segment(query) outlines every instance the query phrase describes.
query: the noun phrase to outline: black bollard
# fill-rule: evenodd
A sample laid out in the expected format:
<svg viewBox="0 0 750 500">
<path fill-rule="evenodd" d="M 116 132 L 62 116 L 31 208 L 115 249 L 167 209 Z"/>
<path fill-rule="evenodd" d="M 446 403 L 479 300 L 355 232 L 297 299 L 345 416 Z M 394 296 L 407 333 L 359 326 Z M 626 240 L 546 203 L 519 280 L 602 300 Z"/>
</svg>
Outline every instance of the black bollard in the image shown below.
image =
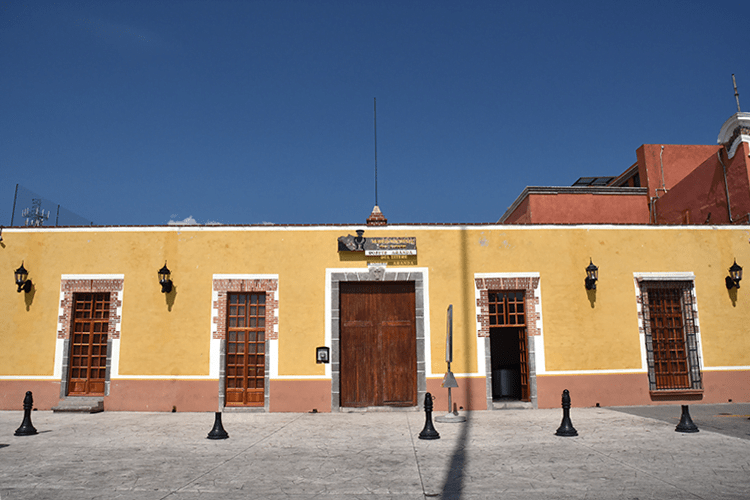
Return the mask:
<svg viewBox="0 0 750 500">
<path fill-rule="evenodd" d="M 698 428 L 693 422 L 690 416 L 689 412 L 688 405 L 682 405 L 682 410 L 681 419 L 675 430 L 676 432 L 690 433 L 699 432 Z"/>
<path fill-rule="evenodd" d="M 207 437 L 209 439 L 227 439 L 229 436 L 227 432 L 223 428 L 221 416 L 221 412 L 215 412 L 215 420 L 214 425 L 212 429 L 209 433 Z"/>
<path fill-rule="evenodd" d="M 425 398 L 424 405 L 426 417 L 425 425 L 423 429 L 419 435 L 419 439 L 439 439 L 440 437 L 439 433 L 436 430 L 433 425 L 432 419 L 432 415 L 433 405 L 432 396 L 429 392 L 425 394 Z"/>
<path fill-rule="evenodd" d="M 33 426 L 31 420 L 31 413 L 33 405 L 33 399 L 31 391 L 27 391 L 23 402 L 24 412 L 24 417 L 21 426 L 15 431 L 14 435 L 17 436 L 33 435 L 37 434 L 37 430 Z"/>
<path fill-rule="evenodd" d="M 570 417 L 570 413 L 571 401 L 569 392 L 566 388 L 562 394 L 562 398 L 563 418 L 560 426 L 557 430 L 555 435 L 559 436 L 570 437 L 579 435 L 573 426 Z"/>
</svg>

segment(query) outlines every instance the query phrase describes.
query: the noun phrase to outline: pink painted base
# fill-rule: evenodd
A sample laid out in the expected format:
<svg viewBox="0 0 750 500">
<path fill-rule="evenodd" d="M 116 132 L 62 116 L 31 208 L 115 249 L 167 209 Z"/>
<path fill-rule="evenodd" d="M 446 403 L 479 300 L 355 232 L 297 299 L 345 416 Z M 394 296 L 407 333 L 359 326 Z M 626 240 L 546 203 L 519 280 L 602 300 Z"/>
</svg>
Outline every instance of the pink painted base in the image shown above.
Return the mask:
<svg viewBox="0 0 750 500">
<path fill-rule="evenodd" d="M 331 380 L 270 380 L 270 412 L 310 412 L 314 410 L 327 413 L 331 411 Z"/>
<path fill-rule="evenodd" d="M 683 401 L 704 403 L 750 402 L 750 370 L 736 371 L 707 371 L 703 373 L 704 391 L 698 395 L 683 395 L 670 398 L 660 398 L 649 394 L 647 374 L 566 375 L 562 376 L 537 376 L 538 408 L 560 408 L 562 390 L 569 389 L 573 407 L 609 406 L 625 406 L 673 404 Z M 104 398 L 105 411 L 153 411 L 168 412 L 173 410 L 201 412 L 218 410 L 218 380 L 113 380 L 110 386 L 110 395 Z M 270 384 L 270 412 L 331 412 L 331 382 L 327 380 L 272 380 Z M 60 402 L 60 381 L 1 380 L 0 385 L 0 410 L 22 410 L 26 391 L 33 391 L 34 409 L 49 410 Z M 459 387 L 452 390 L 452 399 L 460 410 L 487 410 L 485 378 L 457 378 Z M 434 397 L 434 412 L 445 412 L 449 411 L 447 389 L 441 388 L 441 379 L 427 379 L 427 389 Z M 421 409 L 425 401 L 418 401 L 418 405 Z"/>
<path fill-rule="evenodd" d="M 560 376 L 537 376 L 538 408 L 557 408 L 561 406 L 561 396 L 564 389 L 569 389 L 573 407 L 607 406 L 630 406 L 672 404 L 682 401 L 711 404 L 733 402 L 750 402 L 750 371 L 708 371 L 703 373 L 704 392 L 700 395 L 687 395 L 672 397 L 664 397 L 652 396 L 649 391 L 647 374 L 568 375 Z"/>
<path fill-rule="evenodd" d="M 218 380 L 112 380 L 110 387 L 110 395 L 104 398 L 104 405 L 105 411 L 148 411 L 171 412 L 174 406 L 177 412 L 195 412 L 218 411 Z"/>
<path fill-rule="evenodd" d="M 451 389 L 451 399 L 459 410 L 483 410 L 487 409 L 486 389 L 486 382 L 485 378 L 462 378 L 456 377 L 457 383 L 459 387 Z M 428 379 L 426 384 L 427 392 L 434 396 L 433 407 L 435 412 L 448 412 L 448 390 L 441 387 L 442 379 Z M 423 409 L 424 401 L 418 401 L 418 406 Z"/>
<path fill-rule="evenodd" d="M 33 407 L 39 410 L 49 410 L 59 402 L 60 386 L 60 381 L 35 381 L 13 380 L 2 380 L 0 383 L 0 410 L 23 410 L 23 402 L 26 391 L 32 391 L 33 399 L 34 402 Z"/>
</svg>

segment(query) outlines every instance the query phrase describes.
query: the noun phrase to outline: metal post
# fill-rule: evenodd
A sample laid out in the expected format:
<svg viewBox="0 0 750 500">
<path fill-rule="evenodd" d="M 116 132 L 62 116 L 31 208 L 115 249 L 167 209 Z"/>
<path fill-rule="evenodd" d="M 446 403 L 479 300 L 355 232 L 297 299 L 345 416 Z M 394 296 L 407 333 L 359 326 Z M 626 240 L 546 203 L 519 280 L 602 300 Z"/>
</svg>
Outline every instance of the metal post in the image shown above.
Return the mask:
<svg viewBox="0 0 750 500">
<path fill-rule="evenodd" d="M 446 353 L 445 357 L 447 365 L 447 370 L 441 386 L 448 389 L 448 413 L 443 416 L 439 416 L 434 419 L 441 423 L 450 423 L 465 422 L 467 417 L 458 415 L 458 411 L 454 407 L 452 400 L 451 388 L 458 388 L 457 382 L 452 372 L 450 367 L 453 357 L 453 324 L 452 319 L 453 311 L 452 304 L 448 306 L 446 320 Z"/>
<path fill-rule="evenodd" d="M 10 226 L 13 227 L 15 209 L 16 205 L 17 198 L 18 184 L 16 184 L 16 186 L 14 196 L 13 207 L 11 217 L 11 221 Z"/>
</svg>

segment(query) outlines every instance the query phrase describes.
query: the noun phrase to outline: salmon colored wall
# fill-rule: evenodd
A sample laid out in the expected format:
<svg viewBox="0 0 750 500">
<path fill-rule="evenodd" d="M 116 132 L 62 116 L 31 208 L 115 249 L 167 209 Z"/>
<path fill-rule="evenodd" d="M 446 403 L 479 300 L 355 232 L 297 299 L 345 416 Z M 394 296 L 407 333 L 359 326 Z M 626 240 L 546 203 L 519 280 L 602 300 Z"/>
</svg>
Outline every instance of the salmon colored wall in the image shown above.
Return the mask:
<svg viewBox="0 0 750 500">
<path fill-rule="evenodd" d="M 110 382 L 110 396 L 104 396 L 104 411 L 153 411 L 170 412 L 175 405 L 177 412 L 217 411 L 219 380 L 131 380 L 116 379 Z M 41 410 L 50 410 L 60 402 L 60 381 L 52 381 L 0 380 L 0 410 L 16 410 L 23 409 L 22 403 L 26 391 L 33 391 L 34 408 Z"/>
<path fill-rule="evenodd" d="M 704 393 L 699 396 L 678 396 L 673 399 L 653 399 L 649 392 L 648 377 L 646 373 L 628 374 L 566 375 L 558 376 L 537 376 L 537 385 L 539 393 L 538 408 L 561 408 L 562 390 L 569 389 L 573 407 L 607 406 L 628 406 L 670 404 L 681 401 L 693 404 L 702 403 L 709 404 L 750 401 L 750 370 L 742 371 L 708 371 L 703 373 Z"/>
<path fill-rule="evenodd" d="M 482 410 L 487 409 L 486 388 L 486 379 L 483 377 L 456 377 L 458 388 L 451 389 L 451 402 L 456 404 L 457 409 L 461 409 Z M 427 380 L 427 391 L 434 397 L 433 404 L 434 411 L 448 412 L 448 394 L 447 389 L 442 387 L 442 377 L 438 379 L 431 378 Z M 424 401 L 418 401 L 418 407 L 424 408 Z"/>
<path fill-rule="evenodd" d="M 516 208 L 508 217 L 503 223 L 510 224 L 528 224 L 532 223 L 532 215 L 533 215 L 529 206 L 530 200 L 530 196 L 526 196 Z"/>
<path fill-rule="evenodd" d="M 33 408 L 40 410 L 49 410 L 59 402 L 60 388 L 60 381 L 13 380 L 0 380 L 0 410 L 23 410 L 23 402 L 26 391 L 32 391 L 33 403 Z"/>
<path fill-rule="evenodd" d="M 648 197 L 657 196 L 657 188 L 662 189 L 662 163 L 663 161 L 664 185 L 668 190 L 672 188 L 689 175 L 692 171 L 711 157 L 715 157 L 721 146 L 701 145 L 665 145 L 661 160 L 660 157 L 662 144 L 643 144 L 636 152 L 638 163 L 641 185 L 648 188 Z M 659 195 L 664 192 L 660 190 Z"/>
<path fill-rule="evenodd" d="M 648 200 L 645 196 L 620 194 L 616 195 L 580 193 L 563 193 L 551 194 L 529 193 L 514 211 L 503 223 L 508 224 L 595 224 L 600 223 L 623 224 L 647 224 L 649 220 Z"/>
<path fill-rule="evenodd" d="M 314 410 L 318 412 L 331 412 L 331 380 L 281 380 L 271 380 L 270 385 L 269 412 L 310 412 Z"/>
<path fill-rule="evenodd" d="M 732 213 L 734 222 L 750 223 L 750 144 L 743 142 L 738 146 L 734 157 L 727 161 L 726 156 L 722 155 L 727 166 L 728 175 L 728 183 L 730 187 L 730 197 Z"/>
<path fill-rule="evenodd" d="M 178 412 L 193 412 L 218 411 L 218 380 L 131 380 L 117 379 L 111 381 L 110 390 L 110 396 L 104 396 L 104 411 L 148 411 L 171 412 L 174 406 Z"/>
<path fill-rule="evenodd" d="M 614 224 L 647 224 L 649 220 L 648 202 L 644 196 L 640 195 L 571 194 L 559 193 L 561 194 L 529 194 L 531 219 L 536 224 L 552 223 L 557 224 L 609 223 Z"/>
<path fill-rule="evenodd" d="M 658 224 L 704 224 L 710 212 L 710 223 L 728 223 L 726 194 L 722 168 L 715 153 L 706 159 L 680 182 L 673 186 L 665 193 L 660 191 L 658 199 L 655 203 L 655 216 Z"/>
<path fill-rule="evenodd" d="M 726 185 L 728 185 L 733 221 L 741 219 L 745 222 L 750 211 L 750 185 L 748 181 L 747 154 L 737 154 L 730 160 L 726 157 L 726 153 L 722 149 L 722 159 L 727 168 L 727 179 L 725 184 L 723 167 L 716 153 L 710 156 L 678 183 L 670 188 L 667 193 L 660 192 L 658 200 L 655 205 L 656 219 L 659 224 L 702 224 L 707 220 L 712 224 L 726 224 L 730 222 L 727 207 Z M 685 210 L 689 212 L 689 219 L 686 223 Z M 740 147 L 737 152 L 742 152 Z"/>
</svg>

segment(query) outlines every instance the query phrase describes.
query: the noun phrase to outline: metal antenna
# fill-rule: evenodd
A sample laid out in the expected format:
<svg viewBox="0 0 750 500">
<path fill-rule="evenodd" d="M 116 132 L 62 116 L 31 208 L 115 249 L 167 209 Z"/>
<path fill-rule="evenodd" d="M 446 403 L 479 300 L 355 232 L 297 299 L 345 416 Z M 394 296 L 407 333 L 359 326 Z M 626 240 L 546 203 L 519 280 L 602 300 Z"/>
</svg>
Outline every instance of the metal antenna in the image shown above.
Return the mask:
<svg viewBox="0 0 750 500">
<path fill-rule="evenodd" d="M 732 77 L 734 89 L 734 94 L 736 99 L 738 112 L 741 112 L 740 108 L 739 97 L 739 96 L 736 83 L 735 76 L 736 75 L 732 74 Z"/>
<path fill-rule="evenodd" d="M 377 180 L 378 182 L 377 159 L 377 123 L 376 102 L 376 98 L 374 98 L 374 136 L 375 158 L 375 205 L 378 206 L 378 185 Z"/>
</svg>

